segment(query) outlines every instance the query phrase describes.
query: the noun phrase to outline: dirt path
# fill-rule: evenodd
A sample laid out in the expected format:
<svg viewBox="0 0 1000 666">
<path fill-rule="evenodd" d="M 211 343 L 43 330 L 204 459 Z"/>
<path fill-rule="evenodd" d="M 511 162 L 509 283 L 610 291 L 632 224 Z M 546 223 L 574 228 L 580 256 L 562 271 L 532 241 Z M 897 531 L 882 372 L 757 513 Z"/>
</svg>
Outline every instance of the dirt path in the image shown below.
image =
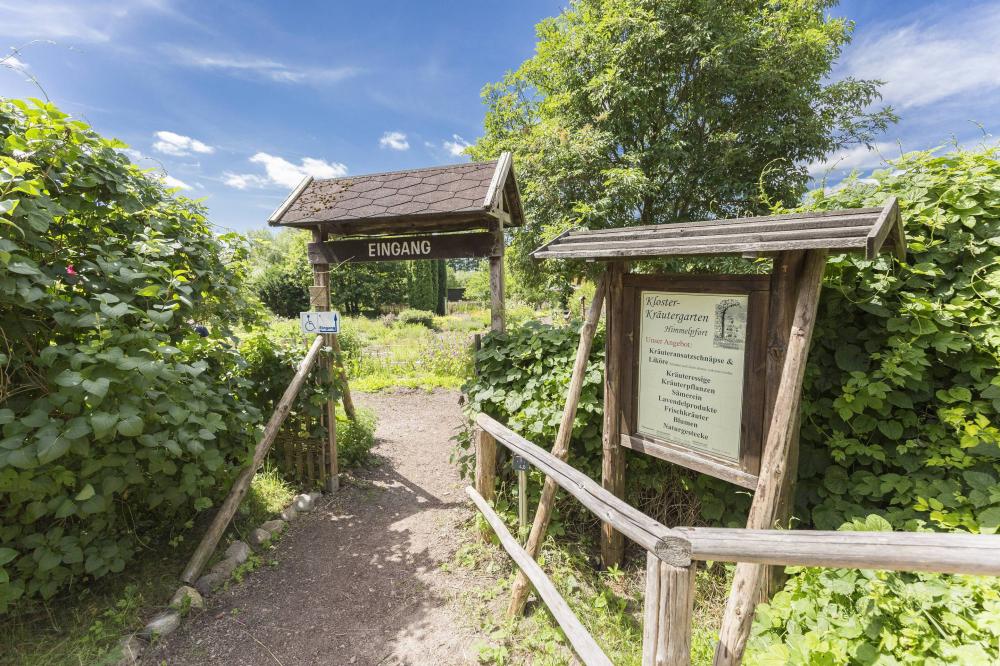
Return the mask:
<svg viewBox="0 0 1000 666">
<path fill-rule="evenodd" d="M 439 565 L 450 560 L 461 540 L 461 526 L 471 515 L 457 472 L 448 460 L 461 415 L 455 391 L 405 392 L 357 396 L 358 402 L 375 410 L 379 417 L 376 452 L 380 465 L 362 471 L 333 497 L 324 497 L 316 511 L 292 523 L 273 556 L 279 565 L 254 572 L 241 584 L 212 598 L 206 612 L 190 620 L 143 659 L 148 664 L 358 664 L 476 664 L 476 631 L 463 617 L 458 596 L 477 583 L 467 569 L 444 572 Z"/>
</svg>

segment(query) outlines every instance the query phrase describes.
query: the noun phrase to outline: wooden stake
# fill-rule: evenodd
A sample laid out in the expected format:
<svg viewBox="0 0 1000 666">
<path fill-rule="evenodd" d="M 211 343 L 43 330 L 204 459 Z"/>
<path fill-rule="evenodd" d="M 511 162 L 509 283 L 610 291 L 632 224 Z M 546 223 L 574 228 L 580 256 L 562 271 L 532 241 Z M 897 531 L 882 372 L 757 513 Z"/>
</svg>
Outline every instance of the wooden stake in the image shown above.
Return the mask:
<svg viewBox="0 0 1000 666">
<path fill-rule="evenodd" d="M 597 284 L 594 298 L 581 327 L 580 338 L 562 417 L 556 439 L 551 452 L 555 456 L 565 461 L 568 456 L 573 427 L 594 337 L 604 302 L 607 282 L 603 275 Z M 551 478 L 546 477 L 538 507 L 525 548 L 531 557 L 537 559 L 550 519 L 555 496 L 558 486 Z M 519 571 L 512 588 L 511 598 L 506 614 L 512 618 L 521 615 L 530 589 L 528 578 Z"/>
<path fill-rule="evenodd" d="M 656 645 L 656 666 L 688 666 L 690 662 L 691 639 L 696 567 L 694 563 L 687 567 L 675 567 L 664 562 L 659 562 L 659 616 Z"/>
<path fill-rule="evenodd" d="M 815 321 L 826 256 L 824 250 L 811 250 L 807 254 L 798 287 L 792 327 L 761 464 L 758 487 L 754 496 L 747 525 L 748 529 L 770 529 L 774 522 L 784 475 L 789 473 L 789 454 L 795 434 L 804 372 Z M 737 566 L 730 597 L 727 604 L 714 661 L 715 666 L 729 666 L 739 664 L 743 654 L 759 592 L 764 579 L 765 567 L 759 564 L 741 563 Z"/>
<path fill-rule="evenodd" d="M 624 456 L 620 441 L 622 420 L 620 394 L 622 359 L 622 350 L 627 341 L 621 340 L 623 300 L 623 276 L 626 269 L 624 262 L 613 262 L 608 265 L 607 276 L 606 349 L 606 360 L 604 390 L 604 415 L 602 445 L 602 486 L 620 499 L 624 497 Z M 605 568 L 620 564 L 624 549 L 624 539 L 609 523 L 603 523 L 601 537 L 601 558 Z"/>
<path fill-rule="evenodd" d="M 656 660 L 657 639 L 659 626 L 660 578 L 660 560 L 652 553 L 647 552 L 645 597 L 644 602 L 643 639 L 643 647 L 642 666 L 655 666 Z"/>
<path fill-rule="evenodd" d="M 317 336 L 289 385 L 282 396 L 266 426 L 262 436 L 255 449 L 251 464 L 239 475 L 229 494 L 220 507 L 207 531 L 193 554 L 181 576 L 184 582 L 193 583 L 204 567 L 236 512 L 240 503 L 247 491 L 254 475 L 264 460 L 290 410 L 293 403 L 316 360 L 323 345 L 322 337 Z"/>
<path fill-rule="evenodd" d="M 497 444 L 495 438 L 489 433 L 477 428 L 474 432 L 474 438 L 476 453 L 475 487 L 478 493 L 488 502 L 492 502 L 495 497 L 496 457 Z M 481 535 L 484 540 L 488 540 L 489 530 L 484 529 Z"/>
</svg>

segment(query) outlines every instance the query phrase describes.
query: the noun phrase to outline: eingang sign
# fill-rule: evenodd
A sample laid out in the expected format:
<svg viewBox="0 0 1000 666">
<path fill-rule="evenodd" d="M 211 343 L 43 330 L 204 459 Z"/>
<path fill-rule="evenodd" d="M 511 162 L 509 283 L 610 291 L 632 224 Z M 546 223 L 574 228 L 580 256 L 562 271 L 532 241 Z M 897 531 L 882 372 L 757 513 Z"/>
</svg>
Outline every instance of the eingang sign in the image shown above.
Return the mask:
<svg viewBox="0 0 1000 666">
<path fill-rule="evenodd" d="M 428 234 L 416 236 L 381 238 L 377 237 L 310 243 L 308 247 L 310 262 L 314 264 L 334 264 L 346 261 L 357 262 L 486 257 L 498 254 L 496 236 L 489 232 L 451 234 Z"/>
<path fill-rule="evenodd" d="M 757 475 L 764 430 L 765 358 L 768 279 L 764 276 L 658 276 L 626 275 L 623 283 L 625 341 L 622 396 L 627 429 L 637 449 L 710 474 L 715 470 L 735 470 L 745 475 Z M 704 465 L 690 464 L 697 459 L 705 461 Z M 714 474 L 726 479 L 732 475 Z"/>
</svg>

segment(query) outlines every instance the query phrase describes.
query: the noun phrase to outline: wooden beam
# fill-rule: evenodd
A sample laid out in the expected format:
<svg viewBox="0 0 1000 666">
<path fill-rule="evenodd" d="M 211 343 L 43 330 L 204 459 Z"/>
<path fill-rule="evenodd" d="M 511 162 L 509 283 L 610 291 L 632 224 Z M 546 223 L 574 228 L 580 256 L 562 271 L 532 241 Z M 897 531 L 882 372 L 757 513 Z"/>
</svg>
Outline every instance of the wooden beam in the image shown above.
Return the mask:
<svg viewBox="0 0 1000 666">
<path fill-rule="evenodd" d="M 495 532 L 501 544 L 523 573 L 527 576 L 566 636 L 574 652 L 586 666 L 614 666 L 610 660 L 576 616 L 542 569 L 522 548 L 484 498 L 471 487 L 467 487 L 466 492 Z"/>
<path fill-rule="evenodd" d="M 675 246 L 668 239 L 654 246 L 642 247 L 623 246 L 606 249 L 575 250 L 570 246 L 557 245 L 532 256 L 537 258 L 590 259 L 610 261 L 629 258 L 686 255 L 738 255 L 749 252 L 767 254 L 796 249 L 813 250 L 827 250 L 843 252 L 863 252 L 867 243 L 866 237 L 862 235 L 843 238 L 820 238 L 804 240 L 787 240 L 718 244 L 707 239 L 704 244 Z"/>
<path fill-rule="evenodd" d="M 692 452 L 688 449 L 666 443 L 653 442 L 640 436 L 632 436 L 622 432 L 620 441 L 622 446 L 696 471 L 714 476 L 751 490 L 757 489 L 758 477 L 744 471 L 725 461 L 717 461 L 708 459 L 705 455 Z"/>
<path fill-rule="evenodd" d="M 1000 535 L 922 532 L 882 532 L 738 529 L 730 528 L 680 527 L 674 530 L 685 535 L 691 543 L 692 558 L 697 560 L 777 565 L 867 569 L 1000 576 Z"/>
<path fill-rule="evenodd" d="M 876 258 L 886 239 L 895 231 L 893 251 L 899 260 L 905 259 L 905 239 L 902 230 L 901 218 L 899 210 L 897 197 L 891 196 L 884 205 L 875 223 L 867 235 L 866 257 L 872 260 Z"/>
<path fill-rule="evenodd" d="M 762 457 L 758 488 L 754 494 L 747 526 L 751 529 L 766 529 L 772 527 L 784 474 L 789 473 L 788 460 L 791 443 L 795 436 L 796 418 L 800 405 L 802 381 L 815 322 L 821 284 L 825 267 L 826 253 L 821 251 L 807 253 L 798 287 L 792 328 L 783 365 L 780 383 Z M 726 608 L 715 657 L 715 666 L 735 665 L 740 663 L 765 572 L 763 565 L 742 563 L 737 566 L 732 589 Z"/>
<path fill-rule="evenodd" d="M 181 578 L 184 582 L 193 583 L 209 560 L 223 534 L 231 521 L 248 489 L 254 475 L 264 460 L 318 356 L 323 346 L 322 336 L 317 336 L 275 408 L 255 448 L 252 463 L 241 472 L 225 500 L 216 513 L 212 522 L 182 573 Z"/>
<path fill-rule="evenodd" d="M 606 333 L 605 346 L 606 352 L 604 390 L 604 403 L 602 441 L 602 487 L 618 499 L 624 498 L 624 452 L 620 443 L 622 427 L 622 404 L 620 396 L 624 345 L 629 343 L 622 338 L 623 287 L 623 276 L 627 269 L 623 262 L 616 262 L 609 265 L 606 274 L 607 284 Z M 624 542 L 621 534 L 616 531 L 611 523 L 606 522 L 602 525 L 601 540 L 601 551 L 602 563 L 605 568 L 620 564 L 624 549 Z"/>
<path fill-rule="evenodd" d="M 793 322 L 797 290 L 805 260 L 805 251 L 778 253 L 774 258 L 770 280 L 768 315 L 768 334 L 766 359 L 764 422 L 767 428 L 771 424 L 779 390 L 784 361 Z M 795 482 L 797 477 L 799 443 L 797 422 L 793 428 L 793 436 L 788 445 L 788 473 L 782 476 L 775 511 L 774 523 L 781 528 L 788 528 L 794 507 Z M 761 600 L 767 600 L 784 582 L 784 570 L 780 567 L 770 567 L 761 590 Z"/>
<path fill-rule="evenodd" d="M 594 338 L 605 299 L 606 277 L 602 276 L 596 286 L 594 298 L 581 327 L 577 351 L 558 432 L 551 451 L 552 455 L 562 460 L 567 460 L 572 435 L 573 427 Z M 558 485 L 553 479 L 546 477 L 537 510 L 525 548 L 531 558 L 537 558 L 547 531 Z M 513 584 L 507 616 L 512 618 L 521 615 L 528 595 L 528 579 L 521 571 Z"/>
<path fill-rule="evenodd" d="M 505 331 L 505 279 L 503 261 L 503 255 L 504 239 L 502 222 L 497 221 L 492 231 L 494 237 L 495 247 L 493 255 L 489 259 L 491 311 L 491 330 L 501 332 Z"/>
<path fill-rule="evenodd" d="M 411 233 L 449 232 L 488 228 L 495 218 L 485 210 L 454 213 L 409 215 L 381 218 L 359 218 L 326 220 L 310 218 L 288 223 L 283 223 L 277 226 L 299 228 L 319 228 L 327 233 L 341 237 L 350 236 L 358 236 L 367 237 L 379 235 L 397 235 Z"/>
<path fill-rule="evenodd" d="M 659 611 L 656 650 L 656 666 L 686 666 L 690 665 L 691 639 L 695 585 L 696 566 L 692 564 L 686 567 L 676 567 L 660 561 L 659 568 Z"/>
<path fill-rule="evenodd" d="M 603 488 L 585 474 L 533 444 L 494 419 L 484 414 L 476 416 L 476 424 L 494 436 L 498 442 L 513 452 L 523 457 L 548 476 L 599 518 L 655 555 L 660 559 L 675 566 L 687 566 L 690 562 L 688 546 L 684 540 L 676 537 L 672 530 L 639 511 Z"/>
</svg>

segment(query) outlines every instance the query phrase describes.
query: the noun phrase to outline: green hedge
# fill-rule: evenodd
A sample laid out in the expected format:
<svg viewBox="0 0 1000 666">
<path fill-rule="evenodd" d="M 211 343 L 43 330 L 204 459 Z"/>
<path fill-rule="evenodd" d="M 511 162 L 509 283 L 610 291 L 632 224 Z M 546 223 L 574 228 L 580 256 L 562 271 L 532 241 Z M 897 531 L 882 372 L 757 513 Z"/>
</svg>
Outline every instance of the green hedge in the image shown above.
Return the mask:
<svg viewBox="0 0 1000 666">
<path fill-rule="evenodd" d="M 256 405 L 242 398 L 249 386 L 239 374 L 242 361 L 227 337 L 229 324 L 246 308 L 238 293 L 244 251 L 236 235 L 218 235 L 208 224 L 199 205 L 167 194 L 159 180 L 144 175 L 117 151 L 123 145 L 100 137 L 84 124 L 61 113 L 52 104 L 0 101 L 0 135 L 5 143 L 0 159 L 0 309 L 3 325 L 0 344 L 0 610 L 19 597 L 50 597 L 62 587 L 121 571 L 141 541 L 166 525 L 179 525 L 217 500 L 251 447 L 261 415 Z M 208 328 L 207 338 L 194 331 L 195 324 Z"/>
</svg>

